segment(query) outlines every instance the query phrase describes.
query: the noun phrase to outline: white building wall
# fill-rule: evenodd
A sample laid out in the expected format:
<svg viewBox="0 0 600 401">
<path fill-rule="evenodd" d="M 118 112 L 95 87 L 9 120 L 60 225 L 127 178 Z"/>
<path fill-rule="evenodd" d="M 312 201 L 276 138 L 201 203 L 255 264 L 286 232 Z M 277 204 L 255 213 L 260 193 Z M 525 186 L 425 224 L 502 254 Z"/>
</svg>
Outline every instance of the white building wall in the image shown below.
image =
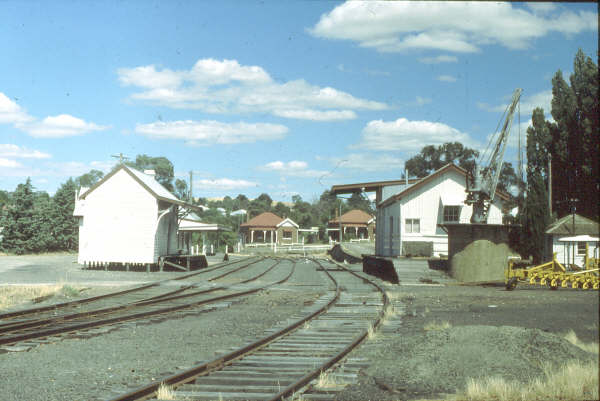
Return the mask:
<svg viewBox="0 0 600 401">
<path fill-rule="evenodd" d="M 556 260 L 564 265 L 575 263 L 578 267 L 583 267 L 585 263 L 584 255 L 578 255 L 578 246 L 576 242 L 564 242 L 559 240 L 562 236 L 552 235 L 552 245 L 553 253 L 556 253 Z M 587 242 L 588 246 L 588 257 L 593 258 L 598 258 L 599 256 L 598 242 Z"/>
<path fill-rule="evenodd" d="M 154 257 L 155 227 L 158 212 L 156 199 L 136 182 L 127 172 L 121 170 L 86 196 L 83 216 L 80 221 L 79 263 L 90 262 L 152 263 L 156 262 Z"/>
<path fill-rule="evenodd" d="M 176 253 L 178 249 L 177 234 L 178 227 L 177 214 L 177 206 L 163 202 L 159 202 L 160 208 L 157 212 L 157 216 L 155 219 L 155 232 L 153 246 L 154 251 L 153 256 L 154 263 L 158 262 L 158 257 Z"/>
<path fill-rule="evenodd" d="M 381 215 L 381 221 L 379 215 L 377 222 L 376 253 L 382 256 L 395 256 L 401 254 L 403 242 L 428 242 L 433 243 L 433 255 L 448 254 L 448 236 L 437 224 L 443 224 L 443 198 L 451 198 L 464 200 L 466 197 L 464 176 L 454 171 L 450 171 L 435 178 L 398 201 L 377 210 Z M 488 213 L 488 224 L 502 224 L 502 219 L 501 207 L 497 198 Z M 472 212 L 472 206 L 466 205 L 459 201 L 461 207 L 459 219 L 459 223 L 469 224 Z M 406 219 L 419 219 L 420 225 L 420 232 L 416 233 L 407 232 Z M 394 219 L 395 224 L 393 228 L 393 246 L 390 248 L 390 216 Z"/>
</svg>

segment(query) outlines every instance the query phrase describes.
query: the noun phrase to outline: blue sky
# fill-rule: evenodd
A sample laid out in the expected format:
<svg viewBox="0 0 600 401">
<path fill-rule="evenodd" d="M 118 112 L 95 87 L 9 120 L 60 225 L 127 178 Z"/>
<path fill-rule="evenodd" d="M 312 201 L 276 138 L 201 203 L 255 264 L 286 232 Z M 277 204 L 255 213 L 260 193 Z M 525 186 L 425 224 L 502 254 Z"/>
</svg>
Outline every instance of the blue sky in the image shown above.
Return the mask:
<svg viewBox="0 0 600 401">
<path fill-rule="evenodd" d="M 187 179 L 189 170 L 194 171 L 194 197 L 217 197 L 242 193 L 252 198 L 266 191 L 275 200 L 288 201 L 297 193 L 310 202 L 334 184 L 400 179 L 405 162 L 424 146 L 457 140 L 480 150 L 494 131 L 515 88 L 523 88 L 520 117 L 523 136 L 534 107 L 543 107 L 550 119 L 551 77 L 560 68 L 568 78 L 578 47 L 595 60 L 598 52 L 598 19 L 596 3 L 461 3 L 289 1 L 159 1 L 19 2 L 1 1 L 0 12 L 0 189 L 12 191 L 29 176 L 37 189 L 54 193 L 60 184 L 93 168 L 108 171 L 115 163 L 114 154 L 164 156 L 174 163 L 176 176 Z M 506 157 L 514 161 L 514 146 Z"/>
</svg>

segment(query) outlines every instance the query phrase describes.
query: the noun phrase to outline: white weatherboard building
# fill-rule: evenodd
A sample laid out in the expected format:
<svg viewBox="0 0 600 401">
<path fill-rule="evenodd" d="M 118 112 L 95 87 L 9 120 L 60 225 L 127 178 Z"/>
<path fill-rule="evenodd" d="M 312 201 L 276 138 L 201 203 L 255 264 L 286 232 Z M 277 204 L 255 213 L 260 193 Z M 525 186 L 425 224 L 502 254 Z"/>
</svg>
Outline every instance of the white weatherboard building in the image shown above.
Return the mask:
<svg viewBox="0 0 600 401">
<path fill-rule="evenodd" d="M 426 256 L 433 255 L 448 254 L 448 237 L 446 232 L 437 225 L 448 223 L 469 223 L 473 207 L 463 204 L 466 197 L 466 171 L 453 164 L 448 164 L 428 176 L 408 185 L 402 186 L 400 192 L 390 196 L 377 205 L 376 246 L 376 255 L 383 256 L 416 255 L 420 253 Z M 502 203 L 509 199 L 505 193 L 497 192 L 488 214 L 488 224 L 502 224 Z"/>
<path fill-rule="evenodd" d="M 154 179 L 154 171 L 148 170 L 143 173 L 131 167 L 121 165 L 89 189 L 82 188 L 77 195 L 74 216 L 79 217 L 79 247 L 78 264 L 107 263 L 155 264 L 160 256 L 176 253 L 178 244 L 178 206 L 194 208 L 179 200 Z"/>
<path fill-rule="evenodd" d="M 588 258 L 599 258 L 600 245 L 599 240 L 599 223 L 578 214 L 572 214 L 564 216 L 551 224 L 546 231 L 547 239 L 547 246 L 556 257 L 557 261 L 565 265 L 576 265 L 582 268 L 585 264 L 585 260 L 586 250 Z M 551 260 L 553 255 L 551 254 L 545 254 L 545 260 Z"/>
</svg>

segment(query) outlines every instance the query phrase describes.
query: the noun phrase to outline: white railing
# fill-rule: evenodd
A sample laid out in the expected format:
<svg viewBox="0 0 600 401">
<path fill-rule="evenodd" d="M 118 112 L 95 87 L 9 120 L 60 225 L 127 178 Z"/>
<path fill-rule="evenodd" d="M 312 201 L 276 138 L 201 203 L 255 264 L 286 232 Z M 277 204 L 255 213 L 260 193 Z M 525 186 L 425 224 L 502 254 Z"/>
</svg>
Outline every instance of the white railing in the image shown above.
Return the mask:
<svg viewBox="0 0 600 401">
<path fill-rule="evenodd" d="M 281 252 L 302 252 L 321 251 L 325 251 L 331 248 L 331 244 L 314 244 L 294 243 L 286 244 L 266 243 L 249 243 L 244 245 L 245 248 L 264 249 L 270 248 L 274 253 Z"/>
</svg>

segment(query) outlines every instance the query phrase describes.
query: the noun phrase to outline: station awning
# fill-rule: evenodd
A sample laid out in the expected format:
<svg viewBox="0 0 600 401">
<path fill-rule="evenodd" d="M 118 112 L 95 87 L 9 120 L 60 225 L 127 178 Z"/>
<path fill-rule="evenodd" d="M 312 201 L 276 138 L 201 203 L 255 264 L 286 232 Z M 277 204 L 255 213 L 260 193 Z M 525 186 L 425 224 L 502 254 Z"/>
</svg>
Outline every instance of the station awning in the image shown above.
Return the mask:
<svg viewBox="0 0 600 401">
<path fill-rule="evenodd" d="M 565 237 L 558 239 L 558 241 L 563 242 L 597 242 L 600 240 L 598 237 L 594 237 L 587 235 L 581 235 L 577 236 Z"/>
<path fill-rule="evenodd" d="M 202 232 L 209 232 L 228 231 L 232 231 L 230 227 L 225 226 L 217 224 L 209 223 L 203 223 L 195 221 L 186 220 L 182 220 L 179 225 L 179 231 Z"/>
</svg>

